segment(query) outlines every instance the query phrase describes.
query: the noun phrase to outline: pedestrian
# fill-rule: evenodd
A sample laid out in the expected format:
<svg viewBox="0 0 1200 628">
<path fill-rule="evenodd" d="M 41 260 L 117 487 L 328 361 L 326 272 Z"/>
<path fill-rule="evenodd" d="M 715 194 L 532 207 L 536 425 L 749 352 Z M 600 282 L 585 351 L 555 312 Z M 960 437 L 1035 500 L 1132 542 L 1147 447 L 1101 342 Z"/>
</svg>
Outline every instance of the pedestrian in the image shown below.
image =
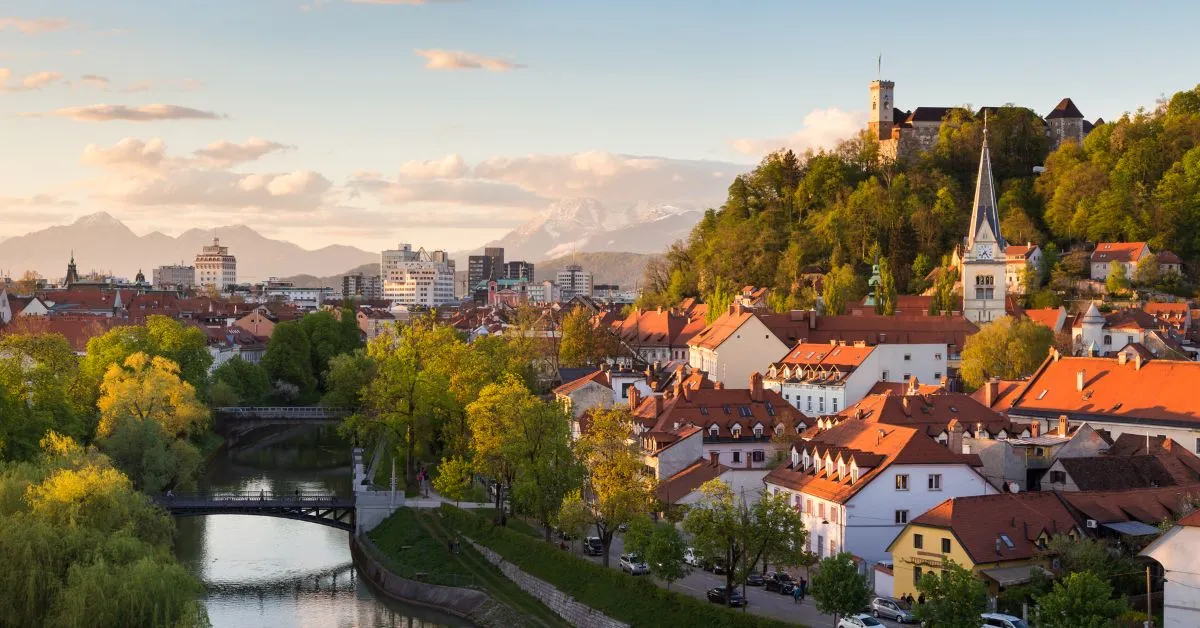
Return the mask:
<svg viewBox="0 0 1200 628">
<path fill-rule="evenodd" d="M 925 602 L 925 597 L 923 593 L 920 593 L 919 597 L 917 599 L 917 604 L 922 606 Z"/>
<path fill-rule="evenodd" d="M 799 581 L 799 586 L 801 593 L 801 599 L 802 601 L 807 594 L 808 581 L 805 577 L 801 577 Z"/>
<path fill-rule="evenodd" d="M 797 586 L 793 586 L 792 595 L 795 604 L 799 603 L 803 597 L 803 592 L 800 586 L 796 585 Z"/>
<path fill-rule="evenodd" d="M 265 499 L 265 490 L 261 490 L 260 488 L 260 501 L 266 500 Z"/>
</svg>

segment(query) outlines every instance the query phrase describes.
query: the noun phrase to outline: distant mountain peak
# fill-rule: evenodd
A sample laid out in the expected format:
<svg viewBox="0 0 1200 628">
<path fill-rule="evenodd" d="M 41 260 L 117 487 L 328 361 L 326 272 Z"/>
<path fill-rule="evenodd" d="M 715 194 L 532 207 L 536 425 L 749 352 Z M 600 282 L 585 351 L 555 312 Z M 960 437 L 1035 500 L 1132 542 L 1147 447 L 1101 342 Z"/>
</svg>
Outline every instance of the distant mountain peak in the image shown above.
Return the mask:
<svg viewBox="0 0 1200 628">
<path fill-rule="evenodd" d="M 125 227 L 123 223 L 106 212 L 100 211 L 80 217 L 74 222 L 72 226 L 87 227 L 116 226 Z"/>
</svg>

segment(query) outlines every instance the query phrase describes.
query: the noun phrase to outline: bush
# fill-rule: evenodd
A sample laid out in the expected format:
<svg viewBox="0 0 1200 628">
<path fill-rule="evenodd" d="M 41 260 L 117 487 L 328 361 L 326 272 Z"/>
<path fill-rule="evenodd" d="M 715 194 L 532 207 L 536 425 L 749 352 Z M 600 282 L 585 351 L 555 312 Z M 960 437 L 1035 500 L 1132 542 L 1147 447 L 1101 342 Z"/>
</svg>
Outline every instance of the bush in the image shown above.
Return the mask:
<svg viewBox="0 0 1200 628">
<path fill-rule="evenodd" d="M 543 541 L 503 527 L 493 526 L 489 520 L 470 512 L 443 503 L 439 512 L 446 524 L 472 540 L 491 549 L 526 572 L 548 582 L 577 600 L 615 619 L 637 626 L 653 625 L 671 627 L 717 626 L 730 628 L 787 626 L 791 624 L 728 609 L 658 587 L 648 578 L 638 578 L 591 562 L 568 552 L 553 550 Z"/>
</svg>

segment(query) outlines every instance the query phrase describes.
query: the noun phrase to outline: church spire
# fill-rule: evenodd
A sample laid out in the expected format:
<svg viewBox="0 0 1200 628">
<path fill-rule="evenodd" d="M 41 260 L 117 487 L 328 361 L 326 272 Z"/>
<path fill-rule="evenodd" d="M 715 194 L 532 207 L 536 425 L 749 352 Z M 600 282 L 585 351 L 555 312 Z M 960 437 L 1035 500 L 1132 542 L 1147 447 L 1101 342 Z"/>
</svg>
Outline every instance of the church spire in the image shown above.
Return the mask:
<svg viewBox="0 0 1200 628">
<path fill-rule="evenodd" d="M 968 246 L 973 247 L 978 237 L 984 237 L 988 231 L 1000 250 L 1004 250 L 1006 245 L 1000 232 L 999 222 L 988 142 L 987 113 L 985 110 L 984 117 L 983 139 L 980 160 L 968 239 Z"/>
</svg>

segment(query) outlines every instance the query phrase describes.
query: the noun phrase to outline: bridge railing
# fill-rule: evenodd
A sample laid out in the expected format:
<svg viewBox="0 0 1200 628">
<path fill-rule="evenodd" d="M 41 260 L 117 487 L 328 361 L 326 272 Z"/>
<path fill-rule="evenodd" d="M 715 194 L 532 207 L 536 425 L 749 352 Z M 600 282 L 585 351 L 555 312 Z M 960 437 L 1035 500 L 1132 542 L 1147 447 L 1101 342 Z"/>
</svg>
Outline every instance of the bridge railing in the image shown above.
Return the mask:
<svg viewBox="0 0 1200 628">
<path fill-rule="evenodd" d="M 318 406 L 264 406 L 262 407 L 221 407 L 215 408 L 216 412 L 229 417 L 262 418 L 338 418 L 347 416 L 353 412 L 349 409 Z"/>
<path fill-rule="evenodd" d="M 233 491 L 198 493 L 160 494 L 153 496 L 154 501 L 161 504 L 223 504 L 236 503 L 277 505 L 284 504 L 307 505 L 322 505 L 327 504 L 350 505 L 354 503 L 354 497 L 319 491 L 295 491 L 290 493 L 284 492 L 279 493 L 262 491 Z"/>
</svg>

